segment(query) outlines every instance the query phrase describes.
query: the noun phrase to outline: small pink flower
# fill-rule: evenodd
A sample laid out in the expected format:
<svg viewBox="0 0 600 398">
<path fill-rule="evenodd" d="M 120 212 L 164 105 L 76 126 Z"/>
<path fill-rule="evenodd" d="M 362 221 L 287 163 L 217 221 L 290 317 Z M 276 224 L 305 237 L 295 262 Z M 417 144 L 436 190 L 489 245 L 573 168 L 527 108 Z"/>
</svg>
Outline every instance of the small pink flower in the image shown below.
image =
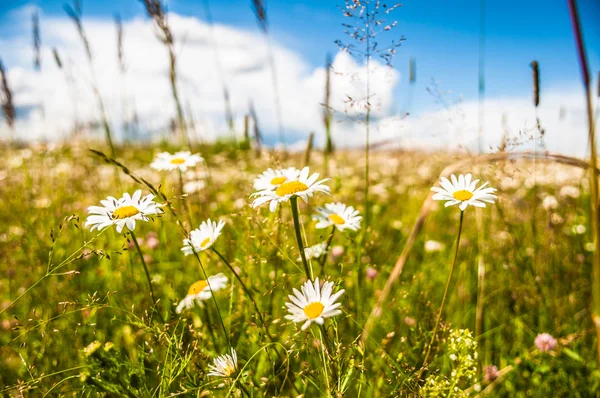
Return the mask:
<svg viewBox="0 0 600 398">
<path fill-rule="evenodd" d="M 557 340 L 551 335 L 547 333 L 541 333 L 536 336 L 535 341 L 535 345 L 539 350 L 543 352 L 547 352 L 551 351 L 555 348 L 557 344 Z"/>
<path fill-rule="evenodd" d="M 487 382 L 491 382 L 495 380 L 499 377 L 499 373 L 498 368 L 494 365 L 486 365 L 484 367 L 485 381 Z"/>
<path fill-rule="evenodd" d="M 375 268 L 369 267 L 366 270 L 366 276 L 369 280 L 373 280 L 377 277 L 378 273 L 378 272 Z"/>
<path fill-rule="evenodd" d="M 159 245 L 159 241 L 155 233 L 149 233 L 146 237 L 146 246 L 151 249 L 156 249 Z"/>
<path fill-rule="evenodd" d="M 342 246 L 335 246 L 331 249 L 331 253 L 334 259 L 334 260 L 338 258 L 344 254 L 344 247 Z"/>
</svg>

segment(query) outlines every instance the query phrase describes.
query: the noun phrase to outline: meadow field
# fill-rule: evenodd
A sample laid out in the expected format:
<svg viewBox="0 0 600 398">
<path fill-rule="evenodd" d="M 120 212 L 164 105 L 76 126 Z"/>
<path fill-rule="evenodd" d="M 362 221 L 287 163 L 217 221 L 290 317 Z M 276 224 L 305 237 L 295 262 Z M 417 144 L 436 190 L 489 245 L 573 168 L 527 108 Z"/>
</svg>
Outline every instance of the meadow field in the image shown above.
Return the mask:
<svg viewBox="0 0 600 398">
<path fill-rule="evenodd" d="M 336 201 L 356 206 L 364 218 L 363 152 L 349 151 L 336 154 L 325 169 L 322 155 L 313 153 L 308 166 L 328 179 L 331 195 L 317 194 L 299 206 L 299 220 L 306 246 L 330 242 L 329 254 L 309 262 L 314 276 L 346 291 L 339 298 L 341 314 L 301 331 L 302 324 L 286 320 L 288 295 L 307 280 L 298 251 L 290 202 L 281 203 L 276 211 L 252 207 L 253 180 L 268 167 L 304 167 L 306 157 L 269 151 L 258 154 L 231 147 L 197 147 L 206 161 L 184 173 L 159 172 L 149 167 L 156 151 L 174 149 L 132 145 L 119 149 L 119 167 L 81 145 L 43 145 L 9 150 L 2 160 L 2 261 L 2 392 L 8 396 L 92 395 L 96 392 L 116 396 L 231 395 L 268 396 L 437 396 L 489 394 L 496 396 L 594 396 L 599 389 L 590 301 L 591 241 L 586 211 L 589 195 L 582 168 L 566 163 L 516 160 L 465 164 L 461 155 L 374 151 L 372 161 L 368 228 L 363 231 L 339 231 L 332 235 L 331 228 L 317 229 L 311 217 L 319 206 Z M 457 162 L 498 190 L 496 202 L 484 208 L 466 207 L 454 273 L 438 331 L 432 335 L 454 252 L 461 210 L 436 201 L 425 202 L 444 167 Z M 137 223 L 134 230 L 140 248 L 139 254 L 126 227 L 119 234 L 114 227 L 91 232 L 84 225 L 88 209 L 107 197 L 140 190 L 146 196 L 156 189 L 165 213 Z M 181 251 L 186 234 L 208 219 L 226 223 L 211 249 L 187 256 Z M 210 298 L 177 313 L 176 308 L 194 282 L 219 273 L 227 277 L 226 284 Z M 365 327 L 400 254 L 413 240 L 409 257 L 373 319 L 370 333 L 365 337 Z M 214 359 L 232 348 L 237 352 L 237 367 L 230 377 L 206 376 Z M 153 305 L 140 255 L 146 263 L 156 301 Z M 537 335 L 549 333 L 557 340 L 535 345 Z M 429 360 L 424 364 L 429 341 L 433 343 Z M 415 223 L 423 223 L 415 235 Z"/>
<path fill-rule="evenodd" d="M 0 165 L 0 397 L 173 397 L 600 397 L 600 241 L 594 93 L 575 0 L 567 0 L 583 83 L 582 108 L 560 108 L 560 121 L 577 119 L 576 128 L 561 133 L 571 141 L 587 142 L 584 158 L 548 149 L 552 129 L 540 108 L 540 64 L 531 61 L 533 126 L 509 132 L 493 143 L 484 141 L 485 119 L 483 59 L 480 54 L 477 139 L 462 143 L 459 132 L 465 119 L 433 80 L 426 90 L 448 113 L 424 124 L 434 132 L 423 149 L 405 148 L 389 122 L 399 119 L 410 135 L 420 135 L 409 111 L 393 113 L 389 101 L 398 77 L 392 62 L 405 36 L 385 36 L 399 29 L 392 15 L 402 6 L 373 0 L 347 0 L 339 9 L 346 21 L 335 59 L 291 87 L 298 98 L 285 98 L 295 58 L 280 47 L 269 23 L 266 1 L 250 0 L 259 31 L 248 54 L 259 58 L 258 66 L 233 67 L 243 34 L 214 23 L 206 0 L 206 23 L 172 14 L 161 0 L 139 1 L 147 21 L 115 19 L 117 38 L 112 59 L 94 54 L 94 45 L 102 45 L 102 21 L 94 20 L 88 30 L 79 0 L 63 6 L 72 36 L 79 48 L 79 65 L 60 47 L 43 47 L 38 9 L 32 13 L 35 78 L 22 68 L 8 69 L 0 59 L 0 99 L 3 114 Z M 219 97 L 200 104 L 192 102 L 195 88 L 182 50 L 187 41 L 211 48 L 218 73 L 203 89 L 213 84 Z M 124 25 L 138 42 L 143 32 L 153 41 L 147 51 L 160 49 L 160 70 L 145 88 L 136 61 L 145 51 L 125 52 Z M 32 106 L 28 81 L 43 82 L 44 73 L 55 78 L 48 86 L 51 96 Z M 285 137 L 285 120 L 316 121 L 296 143 Z M 150 131 L 135 112 L 134 90 L 138 89 L 137 105 L 160 131 Z M 194 110 L 219 109 L 219 123 L 200 119 Z M 410 57 L 408 83 L 411 94 L 416 82 L 416 60 Z M 249 86 L 259 105 L 247 100 L 237 88 Z M 53 56 L 53 66 L 40 66 L 43 53 Z M 118 66 L 119 82 L 106 70 L 109 63 Z M 219 54 L 219 34 L 226 36 L 228 49 Z M 77 118 L 64 117 L 69 106 Z M 317 90 L 308 97 L 304 86 Z"/>
</svg>

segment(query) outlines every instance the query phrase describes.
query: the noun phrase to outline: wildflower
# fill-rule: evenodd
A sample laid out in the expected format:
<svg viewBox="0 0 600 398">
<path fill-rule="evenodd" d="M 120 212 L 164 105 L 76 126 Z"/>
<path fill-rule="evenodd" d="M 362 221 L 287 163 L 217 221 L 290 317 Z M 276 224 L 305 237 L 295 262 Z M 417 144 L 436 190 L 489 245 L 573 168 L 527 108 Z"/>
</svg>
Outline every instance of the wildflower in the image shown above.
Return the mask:
<svg viewBox="0 0 600 398">
<path fill-rule="evenodd" d="M 171 171 L 177 169 L 185 173 L 188 167 L 193 167 L 204 160 L 199 154 L 192 154 L 188 151 L 174 153 L 173 155 L 167 152 L 159 153 L 150 165 L 151 168 L 163 171 Z"/>
<path fill-rule="evenodd" d="M 366 276 L 369 280 L 373 280 L 377 277 L 378 273 L 378 272 L 375 268 L 371 267 L 367 267 L 366 272 Z"/>
<path fill-rule="evenodd" d="M 145 242 L 147 247 L 151 249 L 155 249 L 159 246 L 159 242 L 157 234 L 155 232 L 151 232 L 146 235 L 146 240 Z"/>
<path fill-rule="evenodd" d="M 220 235 L 225 224 L 222 220 L 217 223 L 209 219 L 201 223 L 200 227 L 190 232 L 190 238 L 182 240 L 184 246 L 181 250 L 187 255 L 206 250 L 211 247 Z"/>
<path fill-rule="evenodd" d="M 237 368 L 237 355 L 235 350 L 231 347 L 231 355 L 227 354 L 218 357 L 214 359 L 213 364 L 208 367 L 210 371 L 208 374 L 209 376 L 222 377 L 230 377 L 236 372 Z"/>
<path fill-rule="evenodd" d="M 495 365 L 486 365 L 484 367 L 485 381 L 490 382 L 491 382 L 497 379 L 500 375 L 498 369 Z"/>
<path fill-rule="evenodd" d="M 543 352 L 547 352 L 551 351 L 555 348 L 557 344 L 557 340 L 551 335 L 547 333 L 541 333 L 536 336 L 535 341 L 535 345 L 539 350 Z"/>
<path fill-rule="evenodd" d="M 472 181 L 471 174 L 461 175 L 457 178 L 454 174 L 451 177 L 451 181 L 444 177 L 441 178 L 440 187 L 432 187 L 431 190 L 437 193 L 433 196 L 433 200 L 437 200 L 446 201 L 445 207 L 447 207 L 458 204 L 461 211 L 464 211 L 469 205 L 477 207 L 486 207 L 484 202 L 493 203 L 497 197 L 492 194 L 497 190 L 490 187 L 486 188 L 487 182 L 476 189 L 476 185 L 479 180 Z"/>
<path fill-rule="evenodd" d="M 294 167 L 290 167 L 283 169 L 274 169 L 270 168 L 258 176 L 254 181 L 254 189 L 257 191 L 270 190 L 274 190 L 287 181 L 293 181 L 297 180 L 300 175 L 300 171 Z"/>
<path fill-rule="evenodd" d="M 568 197 L 576 199 L 581 195 L 580 190 L 578 187 L 570 185 L 565 185 L 560 189 L 559 194 L 562 197 Z"/>
<path fill-rule="evenodd" d="M 84 226 L 91 226 L 90 230 L 98 229 L 99 231 L 112 225 L 116 225 L 116 229 L 120 234 L 125 226 L 131 231 L 135 230 L 136 220 L 149 221 L 149 216 L 162 213 L 161 204 L 154 202 L 154 195 L 149 194 L 142 198 L 142 190 L 137 190 L 131 197 L 128 193 L 124 193 L 122 198 L 118 199 L 111 196 L 101 202 L 102 206 L 89 206 L 88 211 L 89 215 Z"/>
<path fill-rule="evenodd" d="M 318 221 L 316 225 L 316 229 L 326 228 L 333 225 L 337 230 L 342 231 L 346 229 L 357 231 L 360 227 L 360 223 L 363 217 L 358 214 L 360 213 L 351 206 L 347 206 L 342 203 L 329 203 L 322 207 L 317 207 L 317 214 L 313 215 L 313 219 Z"/>
<path fill-rule="evenodd" d="M 587 230 L 585 226 L 586 225 L 579 224 L 572 227 L 572 231 L 574 234 L 578 234 L 580 235 L 585 234 L 585 233 Z"/>
<path fill-rule="evenodd" d="M 554 196 L 550 195 L 548 195 L 543 199 L 542 203 L 542 207 L 546 210 L 551 210 L 556 209 L 559 205 L 558 201 L 557 200 Z"/>
<path fill-rule="evenodd" d="M 94 341 L 84 348 L 84 352 L 85 356 L 89 356 L 93 355 L 96 350 L 101 347 L 101 343 L 98 341 Z"/>
<path fill-rule="evenodd" d="M 345 292 L 343 288 L 332 296 L 333 282 L 325 282 L 321 288 L 319 281 L 317 277 L 314 282 L 310 281 L 306 281 L 301 288 L 302 292 L 294 288 L 293 290 L 294 294 L 288 296 L 292 303 L 285 303 L 291 315 L 286 315 L 285 318 L 294 322 L 304 322 L 301 330 L 305 330 L 314 322 L 320 325 L 324 324 L 324 319 L 336 316 L 343 312 L 337 308 L 341 307 L 341 303 L 336 303 L 337 299 Z"/>
<path fill-rule="evenodd" d="M 225 288 L 228 281 L 228 278 L 221 273 L 211 276 L 206 280 L 199 280 L 191 285 L 186 296 L 179 304 L 176 309 L 176 313 L 181 313 L 185 309 L 193 308 L 196 304 L 201 305 L 203 301 L 210 299 L 212 295 L 212 293 Z"/>
<path fill-rule="evenodd" d="M 184 182 L 183 189 L 184 193 L 191 194 L 198 192 L 205 188 L 206 184 L 203 180 L 195 180 L 193 181 L 189 181 L 185 183 Z"/>
<path fill-rule="evenodd" d="M 445 246 L 441 243 L 437 241 L 433 240 L 429 240 L 425 242 L 424 246 L 424 250 L 427 252 L 438 252 L 443 250 Z"/>
<path fill-rule="evenodd" d="M 331 249 L 331 253 L 334 259 L 336 259 L 340 257 L 344 254 L 344 250 L 345 251 L 343 246 L 335 246 Z"/>
<path fill-rule="evenodd" d="M 323 184 L 329 180 L 328 178 L 317 181 L 319 177 L 319 173 L 314 173 L 309 176 L 309 168 L 304 166 L 297 180 L 289 180 L 283 183 L 274 190 L 267 189 L 256 192 L 251 196 L 257 197 L 253 202 L 252 206 L 256 208 L 270 201 L 270 211 L 273 212 L 276 210 L 278 204 L 289 201 L 293 197 L 301 197 L 305 202 L 317 192 L 321 192 L 326 194 L 330 194 L 330 188 Z"/>
<path fill-rule="evenodd" d="M 317 259 L 326 254 L 327 247 L 327 243 L 323 242 L 309 247 L 304 248 L 306 258 L 309 259 Z M 302 261 L 302 257 L 298 257 L 296 261 Z"/>
</svg>

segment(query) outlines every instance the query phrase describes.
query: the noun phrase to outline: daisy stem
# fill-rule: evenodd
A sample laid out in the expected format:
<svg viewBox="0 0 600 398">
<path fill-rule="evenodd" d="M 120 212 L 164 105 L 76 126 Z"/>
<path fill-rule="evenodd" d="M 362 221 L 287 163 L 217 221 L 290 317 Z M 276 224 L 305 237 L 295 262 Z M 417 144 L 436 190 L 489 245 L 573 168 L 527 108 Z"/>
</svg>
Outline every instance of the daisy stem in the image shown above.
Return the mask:
<svg viewBox="0 0 600 398">
<path fill-rule="evenodd" d="M 335 226 L 333 226 L 329 237 L 326 246 L 325 251 L 321 258 L 320 262 L 321 270 L 321 274 L 323 271 L 324 267 L 328 254 L 334 235 L 336 229 Z"/>
<path fill-rule="evenodd" d="M 244 386 L 242 382 L 239 379 L 238 381 L 237 379 L 236 384 L 245 395 L 250 398 L 252 396 L 249 392 Z"/>
<path fill-rule="evenodd" d="M 190 226 L 191 228 L 192 223 L 191 216 L 191 212 L 187 201 L 186 198 L 183 198 L 184 194 L 185 195 L 184 191 L 184 187 L 182 171 L 178 168 L 178 173 L 180 190 L 180 194 L 184 203 L 184 207 L 186 211 L 187 218 Z"/>
<path fill-rule="evenodd" d="M 265 320 L 251 292 L 243 281 L 239 275 L 227 260 L 222 256 L 220 252 L 213 247 L 212 250 L 226 265 L 234 275 L 241 285 L 242 288 L 246 294 L 253 304 L 259 318 L 264 328 L 266 333 L 270 340 L 274 342 L 274 338 L 271 335 L 269 331 Z"/>
<path fill-rule="evenodd" d="M 459 248 L 462 231 L 463 221 L 464 215 L 464 211 L 461 211 L 458 231 L 457 238 L 456 246 L 449 274 L 447 279 L 443 296 L 442 301 L 440 306 L 432 336 L 425 355 L 423 365 L 424 365 L 419 373 L 419 377 L 424 367 L 427 363 L 431 348 L 435 339 L 438 328 L 443 310 L 449 288 L 451 282 L 452 276 L 456 261 Z"/>
<path fill-rule="evenodd" d="M 331 364 L 332 372 L 332 376 L 334 380 L 338 377 L 336 377 L 337 371 L 333 359 L 333 352 L 331 343 L 328 337 L 327 332 L 324 325 L 319 325 L 320 333 L 321 340 L 323 344 L 321 346 L 322 349 L 323 363 L 328 391 L 331 395 L 331 390 L 329 381 L 329 377 L 327 367 L 327 359 L 325 355 L 326 350 L 330 360 L 329 363 Z"/>
<path fill-rule="evenodd" d="M 229 348 L 232 348 L 229 338 L 229 335 L 223 321 L 219 307 L 215 297 L 207 274 L 197 251 L 191 245 L 193 253 L 196 258 L 211 293 L 211 296 L 216 308 L 219 320 L 221 325 Z"/>
<path fill-rule="evenodd" d="M 206 320 L 206 325 L 214 345 L 216 348 L 216 341 L 214 333 L 212 327 L 212 322 L 211 320 L 209 311 L 207 306 L 203 304 L 203 309 L 205 314 Z"/>
<path fill-rule="evenodd" d="M 298 197 L 293 195 L 290 199 L 296 236 L 301 258 L 305 271 L 306 275 L 309 280 L 313 280 L 312 273 L 308 265 L 305 252 L 300 226 L 299 217 L 299 210 L 297 201 Z"/>
<path fill-rule="evenodd" d="M 133 231 L 130 231 L 130 234 L 139 255 L 142 264 L 144 269 L 148 284 L 149 285 L 150 295 L 154 305 L 154 308 L 158 314 L 160 319 L 164 323 L 165 321 L 160 312 L 158 308 L 157 303 L 153 289 L 152 284 L 151 278 L 142 252 L 136 237 Z"/>
</svg>

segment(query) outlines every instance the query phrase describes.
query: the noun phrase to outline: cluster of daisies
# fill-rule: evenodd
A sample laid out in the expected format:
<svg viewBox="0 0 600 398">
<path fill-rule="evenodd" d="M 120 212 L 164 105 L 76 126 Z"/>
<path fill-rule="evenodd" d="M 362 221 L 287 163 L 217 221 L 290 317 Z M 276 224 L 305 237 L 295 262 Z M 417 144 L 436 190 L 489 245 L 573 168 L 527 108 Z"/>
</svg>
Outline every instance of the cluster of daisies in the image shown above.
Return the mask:
<svg viewBox="0 0 600 398">
<path fill-rule="evenodd" d="M 319 173 L 311 174 L 307 166 L 300 170 L 293 167 L 279 169 L 268 169 L 255 179 L 252 207 L 257 208 L 266 204 L 273 213 L 280 204 L 299 198 L 306 202 L 317 193 L 331 195 L 328 179 L 319 179 Z M 155 202 L 152 193 L 142 197 L 142 191 L 138 190 L 131 197 L 127 192 L 119 199 L 111 197 L 101 201 L 102 206 L 92 206 L 88 208 L 89 216 L 84 224 L 92 229 L 102 230 L 113 225 L 120 234 L 126 226 L 132 233 L 138 221 L 150 221 L 152 217 L 163 213 L 163 204 Z M 286 305 L 289 313 L 285 318 L 296 323 L 303 323 L 301 329 L 306 330 L 313 323 L 323 325 L 326 319 L 342 314 L 338 300 L 344 293 L 344 288 L 334 292 L 334 282 L 328 281 L 321 283 L 318 278 L 313 280 L 309 278 L 299 289 L 294 289 Z M 447 201 L 445 206 L 458 205 L 462 212 L 468 206 L 485 207 L 485 202 L 493 204 L 495 190 L 484 185 L 476 188 L 477 180 L 472 180 L 471 174 L 457 176 L 452 175 L 450 180 L 442 177 L 441 188 L 432 188 L 436 193 L 432 199 Z M 329 228 L 342 232 L 359 230 L 362 218 L 357 210 L 342 203 L 329 203 L 318 207 L 312 217 L 316 229 Z M 196 255 L 211 248 L 221 234 L 226 223 L 209 220 L 204 221 L 183 240 L 183 255 Z M 220 273 L 192 283 L 184 299 L 175 307 L 178 314 L 211 298 L 214 292 L 227 288 L 228 277 Z M 184 172 L 204 161 L 199 155 L 188 152 L 179 152 L 172 154 L 164 152 L 158 155 L 150 166 L 156 170 Z M 237 354 L 232 347 L 231 353 L 215 358 L 214 365 L 210 367 L 209 375 L 225 377 L 233 376 L 237 369 Z M 305 248 L 305 254 L 308 259 L 323 258 L 329 249 L 330 240 Z"/>
</svg>

